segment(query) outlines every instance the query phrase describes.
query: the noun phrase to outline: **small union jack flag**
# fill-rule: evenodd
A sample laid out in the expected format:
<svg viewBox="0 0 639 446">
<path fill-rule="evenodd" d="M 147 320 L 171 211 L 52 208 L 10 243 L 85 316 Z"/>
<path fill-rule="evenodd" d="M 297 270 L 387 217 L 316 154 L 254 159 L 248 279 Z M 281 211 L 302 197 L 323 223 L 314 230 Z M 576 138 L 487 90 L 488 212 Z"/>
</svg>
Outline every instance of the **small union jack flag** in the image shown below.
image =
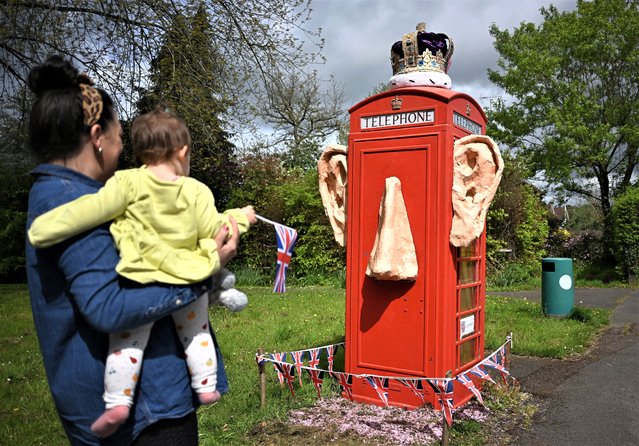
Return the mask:
<svg viewBox="0 0 639 446">
<path fill-rule="evenodd" d="M 483 364 L 490 368 L 497 370 L 501 373 L 503 379 L 506 381 L 507 377 L 510 373 L 504 366 L 501 362 L 505 362 L 505 355 L 502 353 L 500 356 L 501 350 L 500 349 L 484 361 Z"/>
<path fill-rule="evenodd" d="M 455 378 L 464 385 L 467 389 L 473 393 L 473 394 L 482 405 L 484 405 L 483 399 L 479 390 L 475 385 L 471 378 L 466 375 L 463 373 Z"/>
<path fill-rule="evenodd" d="M 309 359 L 308 366 L 314 368 L 318 368 L 320 361 L 320 352 L 321 352 L 320 348 L 314 348 L 307 351 L 308 353 Z"/>
<path fill-rule="evenodd" d="M 455 410 L 453 401 L 454 397 L 453 390 L 453 379 L 442 379 L 440 380 L 428 380 L 436 395 L 440 403 L 442 412 L 447 423 L 450 427 L 452 424 L 452 415 Z"/>
<path fill-rule="evenodd" d="M 293 384 L 295 371 L 294 365 L 289 363 L 274 363 L 278 370 L 283 376 L 286 381 L 289 388 L 293 396 L 295 395 Z"/>
<path fill-rule="evenodd" d="M 495 382 L 489 374 L 483 369 L 481 364 L 472 368 L 469 372 L 470 373 L 482 379 L 482 380 L 486 380 L 491 382 L 495 385 Z"/>
<path fill-rule="evenodd" d="M 302 386 L 302 372 L 301 374 L 305 352 L 306 351 L 294 351 L 292 352 L 291 352 L 297 372 L 300 386 Z"/>
<path fill-rule="evenodd" d="M 505 345 L 502 345 L 498 352 L 497 358 L 497 362 L 501 365 L 503 369 L 500 369 L 500 371 L 505 382 L 507 380 L 507 376 L 511 375 L 510 374 L 506 367 L 506 350 Z"/>
<path fill-rule="evenodd" d="M 286 362 L 287 354 L 288 353 L 274 353 L 270 356 L 276 361 Z M 280 384 L 284 384 L 284 377 L 280 370 L 281 369 L 277 367 L 277 363 L 273 363 L 274 367 L 278 375 L 278 379 Z"/>
<path fill-rule="evenodd" d="M 388 378 L 384 378 L 377 376 L 365 376 L 366 380 L 377 393 L 380 399 L 384 403 L 385 407 L 389 405 L 388 398 L 389 380 Z"/>
<path fill-rule="evenodd" d="M 263 359 L 265 358 L 256 354 L 256 361 L 258 366 L 260 366 L 265 363 L 266 359 Z"/>
<path fill-rule="evenodd" d="M 326 347 L 327 354 L 327 358 L 329 371 L 333 372 L 333 366 L 335 355 L 337 351 L 338 347 L 338 345 L 331 345 Z"/>
<path fill-rule="evenodd" d="M 397 380 L 406 387 L 410 389 L 415 395 L 419 397 L 422 405 L 425 405 L 425 390 L 423 384 L 423 380 L 419 379 L 406 379 L 402 378 Z"/>
<path fill-rule="evenodd" d="M 306 369 L 314 385 L 318 395 L 318 398 L 321 398 L 321 388 L 325 372 L 323 370 L 315 369 Z"/>
<path fill-rule="evenodd" d="M 353 375 L 340 372 L 332 372 L 331 370 L 330 374 L 338 383 L 341 389 L 347 393 L 348 398 L 352 400 L 352 393 Z"/>
<path fill-rule="evenodd" d="M 275 226 L 278 250 L 276 270 L 275 281 L 273 292 L 278 293 L 284 293 L 286 290 L 286 275 L 293 252 L 294 247 L 297 241 L 298 235 L 295 229 L 276 223 Z"/>
</svg>

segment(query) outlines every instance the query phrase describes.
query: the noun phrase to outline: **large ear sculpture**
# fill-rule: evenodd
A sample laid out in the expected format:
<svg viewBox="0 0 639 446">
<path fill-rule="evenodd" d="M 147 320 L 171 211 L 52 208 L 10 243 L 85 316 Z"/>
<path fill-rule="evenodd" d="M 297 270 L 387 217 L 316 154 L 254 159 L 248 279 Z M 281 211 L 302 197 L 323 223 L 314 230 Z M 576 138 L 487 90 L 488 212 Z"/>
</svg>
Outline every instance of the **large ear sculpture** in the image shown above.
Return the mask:
<svg viewBox="0 0 639 446">
<path fill-rule="evenodd" d="M 345 246 L 346 238 L 346 200 L 347 178 L 347 147 L 342 145 L 329 145 L 322 154 L 318 162 L 318 166 L 319 188 L 325 212 L 331 224 L 334 234 L 335 239 L 341 246 Z"/>
<path fill-rule="evenodd" d="M 483 135 L 470 135 L 456 141 L 454 145 L 454 170 L 452 194 L 453 218 L 450 236 L 450 243 L 456 247 L 467 246 L 478 237 L 484 229 L 486 214 L 500 181 L 504 165 L 498 146 L 490 137 Z"/>
</svg>

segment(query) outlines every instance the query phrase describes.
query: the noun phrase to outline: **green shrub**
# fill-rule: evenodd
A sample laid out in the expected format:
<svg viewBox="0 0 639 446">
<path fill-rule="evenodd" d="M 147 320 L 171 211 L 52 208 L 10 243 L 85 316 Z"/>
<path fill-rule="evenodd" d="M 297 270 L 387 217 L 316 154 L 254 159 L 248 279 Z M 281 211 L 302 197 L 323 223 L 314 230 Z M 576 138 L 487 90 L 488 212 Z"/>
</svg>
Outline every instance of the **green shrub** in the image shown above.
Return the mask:
<svg viewBox="0 0 639 446">
<path fill-rule="evenodd" d="M 613 224 L 613 232 L 617 258 L 621 271 L 627 278 L 629 283 L 636 283 L 639 276 L 639 185 L 628 189 L 616 199 L 611 212 Z"/>
<path fill-rule="evenodd" d="M 486 255 L 488 264 L 497 270 L 503 270 L 505 263 L 516 261 L 518 265 L 527 269 L 530 275 L 538 274 L 540 261 L 546 254 L 545 243 L 549 233 L 548 212 L 542 200 L 538 190 L 526 181 L 525 166 L 513 155 L 504 152 L 505 167 L 499 187 L 487 215 Z"/>
<path fill-rule="evenodd" d="M 0 283 L 22 283 L 26 281 L 25 259 L 24 255 L 25 239 L 26 212 L 16 211 L 4 209 L 0 209 Z"/>
<path fill-rule="evenodd" d="M 515 289 L 530 288 L 536 285 L 531 283 L 536 276 L 531 273 L 531 269 L 529 265 L 515 262 L 509 262 L 497 268 L 493 265 L 487 268 L 487 286 L 491 289 Z"/>
<path fill-rule="evenodd" d="M 242 163 L 244 177 L 241 188 L 235 191 L 230 202 L 230 207 L 239 207 L 253 203 L 257 213 L 269 219 L 294 228 L 298 233 L 298 240 L 290 264 L 288 280 L 300 286 L 324 284 L 338 285 L 342 281 L 339 277 L 340 271 L 345 271 L 345 250 L 335 242 L 332 229 L 325 213 L 319 192 L 318 177 L 316 170 L 303 171 L 299 169 L 284 170 L 278 157 L 251 156 Z M 262 272 L 274 271 L 277 253 L 275 232 L 271 224 L 257 223 L 242 239 L 234 265 Z"/>
</svg>

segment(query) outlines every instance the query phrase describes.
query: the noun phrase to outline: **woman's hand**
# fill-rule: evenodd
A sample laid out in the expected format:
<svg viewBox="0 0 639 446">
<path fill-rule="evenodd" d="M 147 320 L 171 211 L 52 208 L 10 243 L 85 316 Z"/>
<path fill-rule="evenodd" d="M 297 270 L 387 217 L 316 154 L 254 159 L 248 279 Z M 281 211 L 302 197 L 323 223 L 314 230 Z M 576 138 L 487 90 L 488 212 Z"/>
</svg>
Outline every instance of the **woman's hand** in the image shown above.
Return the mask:
<svg viewBox="0 0 639 446">
<path fill-rule="evenodd" d="M 214 238 L 217 244 L 221 267 L 224 267 L 236 254 L 239 241 L 239 232 L 237 223 L 233 217 L 229 215 L 229 220 L 232 226 L 232 235 L 229 239 L 229 229 L 225 224 Z"/>
</svg>

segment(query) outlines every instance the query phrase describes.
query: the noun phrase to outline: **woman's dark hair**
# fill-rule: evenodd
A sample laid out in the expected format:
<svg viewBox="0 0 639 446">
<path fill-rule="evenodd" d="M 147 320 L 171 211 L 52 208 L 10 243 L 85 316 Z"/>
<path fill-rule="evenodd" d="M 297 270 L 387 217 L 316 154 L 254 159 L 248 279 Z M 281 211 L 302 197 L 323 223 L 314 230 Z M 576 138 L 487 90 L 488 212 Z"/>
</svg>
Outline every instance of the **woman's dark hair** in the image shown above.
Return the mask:
<svg viewBox="0 0 639 446">
<path fill-rule="evenodd" d="M 81 92 L 79 84 L 88 82 L 88 77 L 79 74 L 77 69 L 69 61 L 58 55 L 52 55 L 42 64 L 33 68 L 29 74 L 28 83 L 29 88 L 35 95 L 35 100 L 31 112 L 29 127 L 29 146 L 39 162 L 47 162 L 58 159 L 63 159 L 74 156 L 81 149 L 84 138 L 89 135 L 90 128 L 84 125 L 84 118 Z M 106 131 L 115 118 L 112 100 L 108 94 L 101 89 L 96 88 L 102 98 L 103 108 L 100 118 L 97 123 Z"/>
</svg>

